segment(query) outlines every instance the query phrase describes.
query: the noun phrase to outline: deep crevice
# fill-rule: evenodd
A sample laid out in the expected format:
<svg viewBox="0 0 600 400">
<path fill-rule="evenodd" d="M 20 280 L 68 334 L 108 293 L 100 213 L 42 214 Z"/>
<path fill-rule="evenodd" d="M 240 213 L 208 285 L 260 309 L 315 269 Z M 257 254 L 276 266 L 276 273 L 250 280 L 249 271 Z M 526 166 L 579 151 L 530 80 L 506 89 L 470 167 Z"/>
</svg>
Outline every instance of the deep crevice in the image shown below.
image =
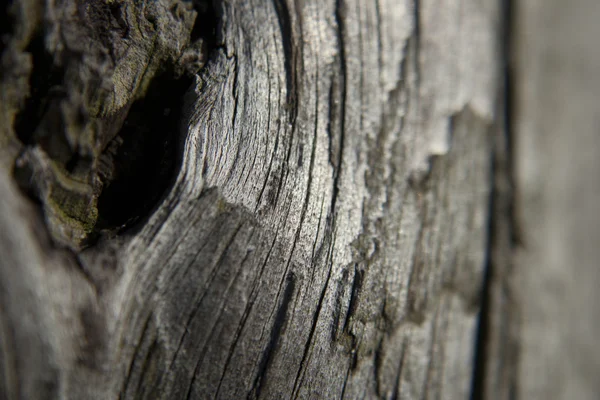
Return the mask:
<svg viewBox="0 0 600 400">
<path fill-rule="evenodd" d="M 190 43 L 194 43 L 200 39 L 204 40 L 207 46 L 212 49 L 216 46 L 216 37 L 218 25 L 218 20 L 213 1 L 207 0 L 193 0 L 193 7 L 197 14 L 190 36 Z"/>
<path fill-rule="evenodd" d="M 350 325 L 349 327 L 350 318 L 356 314 L 358 304 L 358 300 L 361 293 L 364 279 L 364 270 L 358 268 L 358 267 L 355 263 L 354 268 L 354 275 L 352 283 L 350 296 L 347 313 L 346 314 L 343 328 L 345 332 L 349 332 Z"/>
<path fill-rule="evenodd" d="M 282 300 L 278 308 L 271 331 L 270 338 L 266 348 L 264 350 L 259 364 L 257 376 L 255 380 L 253 388 L 248 395 L 248 398 L 259 398 L 261 393 L 262 383 L 266 376 L 267 371 L 277 346 L 279 340 L 284 330 L 287 318 L 287 316 L 293 297 L 296 281 L 296 276 L 290 272 L 286 278 L 286 284 L 282 298 Z"/>
<path fill-rule="evenodd" d="M 67 68 L 81 68 L 78 57 L 67 59 L 65 65 L 56 65 L 54 53 L 46 48 L 45 39 L 48 32 L 40 25 L 24 51 L 31 55 L 32 70 L 29 79 L 29 92 L 26 100 L 16 115 L 13 127 L 16 136 L 24 146 L 24 151 L 38 146 L 67 173 L 73 176 L 90 178 L 90 190 L 96 190 L 92 174 L 96 174 L 102 184 L 97 199 L 98 217 L 92 231 L 83 242 L 84 247 L 92 245 L 101 233 L 114 233 L 138 226 L 145 221 L 166 195 L 174 183 L 182 155 L 181 124 L 185 122 L 184 104 L 187 90 L 193 85 L 194 77 L 192 73 L 181 73 L 180 66 L 169 63 L 151 81 L 144 95 L 136 100 L 129 109 L 120 130 L 104 148 L 103 153 L 98 157 L 84 154 L 71 147 L 66 136 L 67 127 L 62 114 L 63 99 L 67 94 L 65 87 Z M 216 38 L 221 18 L 217 13 L 216 1 L 204 0 L 194 0 L 193 5 L 197 15 L 190 37 L 190 43 L 201 44 L 206 54 L 216 46 Z M 29 165 L 15 165 L 14 175 L 24 192 L 36 203 L 45 206 L 44 194 L 34 186 L 41 184 L 32 180 L 33 168 Z M 121 17 L 119 7 L 92 9 L 99 20 Z M 107 23 L 92 27 L 92 36 L 103 43 L 110 30 Z M 0 9 L 0 21 L 11 22 L 11 16 L 7 7 Z M 2 24 L 0 40 L 4 43 L 8 38 L 4 31 L 10 28 L 12 24 Z M 109 27 L 122 31 L 124 22 L 118 21 Z M 81 128 L 87 123 L 86 110 L 82 108 Z M 96 82 L 88 82 L 94 89 Z M 76 85 L 68 89 L 73 90 L 81 86 Z"/>
<path fill-rule="evenodd" d="M 194 78 L 188 74 L 180 75 L 173 66 L 154 78 L 144 97 L 134 102 L 117 137 L 123 143 L 118 145 L 118 152 L 113 157 L 115 178 L 104 189 L 98 200 L 98 230 L 118 228 L 133 228 L 146 220 L 160 203 L 174 183 L 182 160 L 181 125 L 183 121 L 184 105 L 187 90 L 193 85 Z M 193 0 L 192 5 L 197 14 L 190 36 L 190 41 L 192 45 L 202 40 L 207 56 L 215 49 L 220 20 L 214 1 L 208 0 Z"/>
<path fill-rule="evenodd" d="M 474 365 L 471 386 L 471 400 L 481 400 L 486 398 L 487 393 L 486 382 L 489 372 L 487 367 L 490 361 L 487 357 L 490 334 L 492 311 L 492 297 L 491 286 L 496 266 L 492 251 L 494 246 L 498 241 L 498 218 L 508 218 L 511 250 L 518 241 L 514 220 L 515 213 L 514 206 L 514 191 L 512 187 L 507 194 L 497 187 L 498 174 L 505 174 L 512 183 L 513 177 L 513 137 L 514 133 L 512 129 L 514 83 L 512 71 L 512 27 L 514 19 L 514 9 L 513 0 L 502 0 L 502 18 L 503 24 L 501 28 L 501 76 L 503 84 L 500 103 L 503 110 L 498 114 L 502 116 L 501 127 L 504 138 L 504 148 L 498 148 L 498 143 L 494 143 L 494 149 L 491 178 L 492 182 L 492 190 L 490 196 L 489 210 L 488 239 L 486 253 L 485 268 L 481 293 L 481 308 L 479 317 L 475 347 Z M 502 204 L 508 200 L 508 210 L 502 210 Z M 514 395 L 514 381 L 509 391 Z M 510 197 L 502 200 L 501 196 Z M 505 159 L 501 159 L 503 152 Z"/>
<path fill-rule="evenodd" d="M 335 213 L 335 209 L 339 192 L 339 188 L 340 184 L 339 179 L 341 175 L 342 161 L 342 156 L 344 149 L 346 101 L 347 89 L 347 69 L 346 62 L 345 39 L 345 4 L 343 0 L 336 0 L 335 7 L 336 34 L 340 52 L 340 73 L 341 79 L 340 108 L 339 125 L 340 123 L 338 150 L 336 155 L 337 165 L 334 172 L 333 190 L 330 210 L 332 217 Z M 331 131 L 330 133 L 330 141 L 331 139 Z"/>
<path fill-rule="evenodd" d="M 484 273 L 481 291 L 481 299 L 479 317 L 476 335 L 474 363 L 471 387 L 471 400 L 481 400 L 485 398 L 485 385 L 487 369 L 487 346 L 489 339 L 490 311 L 491 299 L 491 286 L 493 262 L 492 255 L 492 247 L 494 242 L 496 225 L 494 221 L 495 217 L 495 198 L 497 194 L 495 189 L 493 189 L 491 195 L 488 209 L 490 214 L 490 220 L 488 224 L 488 240 L 486 252 L 485 268 Z M 496 173 L 496 162 L 492 161 L 492 177 L 493 180 Z"/>
<path fill-rule="evenodd" d="M 274 0 L 273 2 L 276 12 L 281 34 L 284 57 L 284 67 L 286 79 L 286 101 L 290 110 L 294 110 L 296 106 L 296 87 L 294 65 L 294 48 L 292 26 L 289 8 L 285 0 Z"/>
<path fill-rule="evenodd" d="M 45 33 L 41 28 L 34 36 L 24 51 L 31 55 L 32 61 L 32 69 L 29 81 L 29 93 L 26 101 L 24 105 L 15 117 L 14 130 L 17 137 L 23 144 L 28 145 L 34 141 L 35 132 L 50 104 L 52 99 L 60 91 L 55 88 L 60 88 L 62 84 L 64 73 L 63 69 L 55 66 L 53 55 L 46 50 L 44 39 Z"/>
<path fill-rule="evenodd" d="M 114 177 L 103 190 L 98 200 L 98 211 L 99 217 L 97 229 L 110 229 L 129 225 L 147 216 L 173 182 L 178 165 L 178 143 L 184 98 L 187 90 L 194 81 L 189 77 L 175 78 L 174 71 L 166 71 L 152 81 L 145 96 L 133 103 L 120 131 L 114 141 L 122 141 L 112 159 Z"/>
<path fill-rule="evenodd" d="M 0 57 L 3 53 L 9 40 L 9 35 L 12 31 L 14 24 L 15 19 L 11 12 L 11 7 L 13 4 L 12 2 L 8 2 L 0 7 Z"/>
</svg>

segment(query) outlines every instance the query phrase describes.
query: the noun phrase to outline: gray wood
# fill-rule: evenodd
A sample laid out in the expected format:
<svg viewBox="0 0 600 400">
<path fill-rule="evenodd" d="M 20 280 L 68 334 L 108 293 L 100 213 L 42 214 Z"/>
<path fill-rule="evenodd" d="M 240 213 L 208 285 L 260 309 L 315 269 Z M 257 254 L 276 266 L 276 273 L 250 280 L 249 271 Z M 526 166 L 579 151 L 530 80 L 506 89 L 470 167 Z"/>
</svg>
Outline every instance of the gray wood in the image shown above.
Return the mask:
<svg viewBox="0 0 600 400">
<path fill-rule="evenodd" d="M 598 286 L 600 282 L 599 256 L 600 216 L 600 178 L 598 116 L 600 112 L 600 81 L 597 75 L 600 65 L 600 54 L 596 48 L 599 33 L 600 4 L 593 0 L 578 0 L 570 3 L 567 11 L 563 2 L 551 1 L 518 2 L 516 8 L 517 39 L 515 46 L 515 110 L 514 131 L 515 139 L 516 215 L 521 239 L 516 251 L 515 266 L 510 281 L 515 301 L 519 306 L 519 328 L 520 348 L 517 389 L 520 398 L 597 399 L 600 393 L 600 350 L 597 344 L 600 322 Z"/>
<path fill-rule="evenodd" d="M 15 29 L 3 55 L 0 199 L 0 311 L 2 375 L 0 390 L 8 398 L 430 398 L 461 399 L 470 396 L 483 275 L 487 254 L 494 141 L 500 96 L 502 15 L 499 2 L 491 0 L 432 2 L 386 0 L 242 1 L 215 2 L 219 25 L 215 44 L 193 39 L 195 11 L 178 1 L 139 2 L 113 0 L 94 14 L 85 2 L 13 3 Z M 181 159 L 174 182 L 148 217 L 123 230 L 118 226 L 101 229 L 100 194 L 114 183 L 119 171 L 109 146 L 121 146 L 119 129 L 165 65 L 174 71 L 173 81 L 194 74 L 192 87 L 184 94 L 179 121 Z M 82 96 L 49 102 L 62 111 L 67 146 L 53 154 L 50 145 L 61 131 L 37 127 L 31 143 L 23 143 L 14 128 L 27 93 L 32 60 L 28 46 L 37 23 L 47 28 L 45 46 L 59 58 L 60 44 L 83 52 L 63 56 L 64 91 Z M 19 180 L 35 192 L 44 214 L 15 185 Z M 90 161 L 83 167 L 67 168 L 74 156 Z M 80 107 L 87 113 L 83 123 L 72 115 Z M 44 114 L 39 125 L 50 124 L 52 114 Z"/>
<path fill-rule="evenodd" d="M 597 21 L 600 16 L 600 8 L 595 0 L 577 0 L 568 4 L 558 1 L 538 1 L 514 2 L 511 21 L 507 31 L 512 36 L 508 48 L 511 74 L 508 89 L 508 137 L 498 136 L 496 164 L 491 263 L 487 312 L 489 320 L 485 346 L 485 366 L 481 386 L 486 398 L 565 399 L 597 399 L 599 395 L 600 353 L 597 344 L 600 320 L 597 289 L 600 279 L 598 266 L 600 226 L 598 207 L 600 196 L 598 151 L 600 138 L 596 129 L 600 88 L 597 73 L 600 63 L 596 40 L 600 32 Z"/>
</svg>

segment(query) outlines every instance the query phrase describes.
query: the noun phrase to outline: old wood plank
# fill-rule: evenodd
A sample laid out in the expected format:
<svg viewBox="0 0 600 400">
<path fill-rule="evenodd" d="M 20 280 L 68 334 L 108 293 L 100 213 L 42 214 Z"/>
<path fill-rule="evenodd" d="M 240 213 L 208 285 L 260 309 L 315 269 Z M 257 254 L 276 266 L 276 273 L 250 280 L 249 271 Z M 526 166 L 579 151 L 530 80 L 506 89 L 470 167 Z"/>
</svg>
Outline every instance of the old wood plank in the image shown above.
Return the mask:
<svg viewBox="0 0 600 400">
<path fill-rule="evenodd" d="M 75 350 L 76 355 L 92 355 L 89 368 L 97 386 L 80 377 L 73 360 L 52 359 L 59 371 L 56 379 L 67 397 L 89 392 L 101 398 L 241 398 L 420 398 L 424 397 L 465 398 L 470 394 L 481 285 L 486 256 L 494 128 L 499 77 L 500 6 L 497 1 L 463 0 L 439 4 L 417 1 L 274 1 L 220 1 L 215 8 L 220 21 L 214 47 L 185 97 L 181 122 L 182 162 L 174 183 L 150 217 L 129 230 L 106 236 L 76 255 L 86 278 L 71 289 L 86 297 L 91 282 L 102 343 Z M 47 331 L 50 358 L 73 345 L 74 337 L 64 335 L 65 327 L 56 319 Z M 33 216 L 14 217 L 15 203 L 4 210 L 8 222 L 22 224 Z M 41 311 L 58 307 L 39 295 L 31 295 Z M 82 317 L 70 306 L 62 310 L 80 324 Z M 48 269 L 43 261 L 30 266 L 35 271 Z M 60 290 L 56 283 L 45 282 L 49 290 Z"/>
</svg>

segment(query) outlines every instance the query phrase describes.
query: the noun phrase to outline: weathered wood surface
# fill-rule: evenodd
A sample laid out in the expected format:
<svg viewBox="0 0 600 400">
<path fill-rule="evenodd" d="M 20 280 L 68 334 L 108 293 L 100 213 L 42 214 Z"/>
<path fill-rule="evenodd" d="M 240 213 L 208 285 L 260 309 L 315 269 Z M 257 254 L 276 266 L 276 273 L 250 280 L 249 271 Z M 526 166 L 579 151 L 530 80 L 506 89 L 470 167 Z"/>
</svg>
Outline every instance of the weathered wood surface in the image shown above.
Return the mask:
<svg viewBox="0 0 600 400">
<path fill-rule="evenodd" d="M 68 136 L 66 150 L 57 153 L 55 174 L 27 176 L 45 212 L 44 218 L 9 176 L 13 164 L 35 170 L 52 156 L 37 132 L 30 143 L 21 143 L 12 126 L 23 100 L 3 74 L 3 171 L 0 177 L 0 313 L 2 369 L 1 391 L 8 398 L 404 398 L 466 398 L 470 395 L 480 296 L 487 251 L 495 119 L 499 109 L 501 8 L 497 0 L 431 1 L 222 1 L 215 4 L 218 31 L 206 57 L 191 47 L 201 68 L 184 98 L 178 117 L 181 158 L 176 178 L 150 216 L 134 225 L 126 218 L 105 217 L 98 199 L 117 179 L 102 169 L 102 159 L 118 171 L 118 162 L 102 158 L 112 139 L 128 140 L 121 128 L 137 97 L 149 96 L 139 75 L 127 72 L 157 68 L 157 62 L 194 72 L 185 61 L 193 30 L 187 11 L 166 37 L 162 18 L 175 2 L 161 0 L 144 12 L 144 3 L 112 1 L 105 25 L 120 29 L 113 57 L 98 76 L 106 76 L 107 105 L 95 110 L 89 96 L 74 102 L 89 112 L 89 119 Z M 92 19 L 83 1 L 72 10 L 62 4 L 37 7 L 46 19 L 16 20 L 27 33 L 34 21 L 53 27 Z M 83 187 L 68 186 L 80 169 L 67 167 L 74 154 L 88 156 Z M 72 193 L 63 198 L 87 202 L 97 215 L 52 200 L 59 187 Z M 29 32 L 10 51 L 27 66 Z M 158 43 L 158 61 L 146 53 L 148 43 Z M 63 10 L 62 19 L 46 20 L 53 7 Z M 18 82 L 27 94 L 28 68 Z M 67 63 L 66 79 L 82 65 Z M 59 83 L 68 93 L 82 88 Z M 170 98 L 159 103 L 169 109 Z"/>
</svg>

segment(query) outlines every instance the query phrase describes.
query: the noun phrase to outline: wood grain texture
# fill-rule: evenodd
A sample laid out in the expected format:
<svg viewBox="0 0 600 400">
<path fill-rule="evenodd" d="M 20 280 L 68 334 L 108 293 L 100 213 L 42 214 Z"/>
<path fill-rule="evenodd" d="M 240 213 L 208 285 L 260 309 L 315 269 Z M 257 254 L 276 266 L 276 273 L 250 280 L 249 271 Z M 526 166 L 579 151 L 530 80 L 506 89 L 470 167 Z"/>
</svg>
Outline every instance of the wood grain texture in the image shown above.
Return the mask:
<svg viewBox="0 0 600 400">
<path fill-rule="evenodd" d="M 41 397 L 47 382 L 65 398 L 432 398 L 463 399 L 470 395 L 481 286 L 487 251 L 495 120 L 500 79 L 501 8 L 496 0 L 410 1 L 316 1 L 219 1 L 215 7 L 219 20 L 215 46 L 185 96 L 181 124 L 181 165 L 174 183 L 148 219 L 121 233 L 102 236 L 96 244 L 74 254 L 52 247 L 32 208 L 19 213 L 23 198 L 5 173 L 2 178 L 0 232 L 11 235 L 0 242 L 11 258 L 0 259 L 2 283 L 23 282 L 11 292 L 3 292 L 0 322 L 4 330 L 24 329 L 2 339 L 4 388 L 8 398 Z M 30 342 L 44 361 L 30 372 L 18 360 L 32 361 Z M 35 324 L 29 327 L 21 311 L 29 307 Z M 35 277 L 12 275 L 12 269 Z M 15 347 L 9 341 L 27 341 Z"/>
</svg>

